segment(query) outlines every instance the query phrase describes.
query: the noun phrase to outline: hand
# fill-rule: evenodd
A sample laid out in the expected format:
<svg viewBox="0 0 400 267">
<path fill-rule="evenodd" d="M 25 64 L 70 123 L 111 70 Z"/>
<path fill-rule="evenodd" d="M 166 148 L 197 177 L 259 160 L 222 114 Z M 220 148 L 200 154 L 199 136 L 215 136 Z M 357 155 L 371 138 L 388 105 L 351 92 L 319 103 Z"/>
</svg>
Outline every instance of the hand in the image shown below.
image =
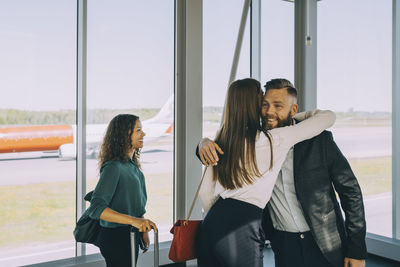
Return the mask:
<svg viewBox="0 0 400 267">
<path fill-rule="evenodd" d="M 207 138 L 203 138 L 199 145 L 199 152 L 200 158 L 203 164 L 206 166 L 212 165 L 213 166 L 217 165 L 217 164 L 219 160 L 217 152 L 217 150 L 219 154 L 225 154 L 222 150 L 216 143 L 211 140 Z"/>
<path fill-rule="evenodd" d="M 146 250 L 142 251 L 145 252 L 146 252 L 149 247 L 150 243 L 150 241 L 148 232 L 144 232 L 143 235 L 143 239 Z"/>
<path fill-rule="evenodd" d="M 344 267 L 365 267 L 365 260 L 363 260 L 348 258 L 346 256 L 344 263 Z"/>
<path fill-rule="evenodd" d="M 155 223 L 148 219 L 142 218 L 133 218 L 131 225 L 137 228 L 141 232 L 149 232 L 153 228 L 156 233 L 158 230 Z"/>
</svg>

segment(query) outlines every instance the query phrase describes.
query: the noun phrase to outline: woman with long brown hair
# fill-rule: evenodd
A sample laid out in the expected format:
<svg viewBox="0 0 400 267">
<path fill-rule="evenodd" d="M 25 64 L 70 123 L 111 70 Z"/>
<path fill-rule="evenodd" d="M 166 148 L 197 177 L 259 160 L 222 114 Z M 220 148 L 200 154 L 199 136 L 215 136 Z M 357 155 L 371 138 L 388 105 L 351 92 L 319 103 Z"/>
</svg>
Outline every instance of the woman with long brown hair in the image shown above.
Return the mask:
<svg viewBox="0 0 400 267">
<path fill-rule="evenodd" d="M 138 231 L 143 232 L 143 238 L 145 246 L 149 247 L 149 240 L 148 233 L 152 228 L 157 231 L 156 224 L 150 220 L 144 218 L 147 196 L 144 176 L 141 170 L 139 160 L 140 150 L 143 146 L 143 139 L 145 135 L 139 117 L 129 114 L 120 114 L 113 118 L 109 124 L 100 150 L 99 157 L 100 178 L 93 193 L 89 210 L 89 217 L 100 220 L 101 230 L 99 235 L 100 243 L 99 247 L 108 267 L 113 266 L 131 266 L 131 251 L 130 234 L 131 226 L 135 227 Z M 138 248 L 139 238 L 136 239 L 136 255 L 138 255 Z"/>
<path fill-rule="evenodd" d="M 260 108 L 262 93 L 260 83 L 252 78 L 234 81 L 229 87 L 225 107 L 223 121 L 214 141 L 224 152 L 216 166 L 210 167 L 206 170 L 203 183 L 200 190 L 200 196 L 204 210 L 207 214 L 200 228 L 197 240 L 197 246 L 198 266 L 210 267 L 219 266 L 239 267 L 263 266 L 263 256 L 264 238 L 261 223 L 263 210 L 271 195 L 276 180 L 287 153 L 294 144 L 317 135 L 334 124 L 335 118 L 334 112 L 328 111 L 315 111 L 297 114 L 294 118 L 300 122 L 293 126 L 284 127 L 263 131 L 260 124 Z"/>
</svg>

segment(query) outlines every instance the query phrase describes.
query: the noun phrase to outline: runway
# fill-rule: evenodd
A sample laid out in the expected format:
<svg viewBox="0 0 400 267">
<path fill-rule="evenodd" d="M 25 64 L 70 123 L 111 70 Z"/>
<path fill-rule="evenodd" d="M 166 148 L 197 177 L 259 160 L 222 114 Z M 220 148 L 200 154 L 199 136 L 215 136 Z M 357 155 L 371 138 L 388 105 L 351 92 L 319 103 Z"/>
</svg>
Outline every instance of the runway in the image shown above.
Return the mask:
<svg viewBox="0 0 400 267">
<path fill-rule="evenodd" d="M 349 128 L 347 127 L 345 128 L 335 128 L 329 129 L 333 132 L 334 139 L 343 153 L 348 159 L 355 158 L 369 158 L 387 156 L 392 156 L 392 127 L 353 127 Z"/>
<path fill-rule="evenodd" d="M 42 183 L 66 181 L 74 181 L 76 176 L 76 160 L 60 160 L 54 157 L 50 158 L 46 157 L 42 158 L 40 156 L 40 152 L 30 153 L 27 159 L 0 160 L 0 186 L 11 185 L 22 185 Z M 168 147 L 166 148 L 158 149 L 151 153 L 143 153 L 141 156 L 141 162 L 144 174 L 149 174 L 172 172 L 173 154 L 172 148 Z M 98 161 L 94 159 L 86 159 L 86 176 L 87 180 L 92 179 L 98 179 L 99 175 L 98 165 Z"/>
<path fill-rule="evenodd" d="M 392 192 L 388 192 L 382 194 L 364 197 L 364 202 L 366 217 L 367 227 L 367 231 L 372 233 L 389 237 L 393 236 L 392 235 Z"/>
</svg>

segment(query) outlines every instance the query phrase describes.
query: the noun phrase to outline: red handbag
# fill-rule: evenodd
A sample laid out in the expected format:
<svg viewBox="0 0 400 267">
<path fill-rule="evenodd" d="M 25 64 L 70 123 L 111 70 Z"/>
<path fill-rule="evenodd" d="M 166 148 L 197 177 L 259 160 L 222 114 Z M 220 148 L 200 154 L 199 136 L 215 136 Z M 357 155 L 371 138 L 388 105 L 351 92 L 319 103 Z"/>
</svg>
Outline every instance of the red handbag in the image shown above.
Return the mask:
<svg viewBox="0 0 400 267">
<path fill-rule="evenodd" d="M 198 196 L 199 192 L 207 167 L 206 167 L 196 193 L 187 217 L 186 220 L 178 220 L 171 229 L 169 233 L 173 234 L 173 238 L 169 252 L 169 259 L 175 262 L 182 262 L 194 259 L 196 258 L 195 249 L 195 243 L 197 231 L 202 221 L 203 220 L 189 220 L 195 203 Z"/>
</svg>

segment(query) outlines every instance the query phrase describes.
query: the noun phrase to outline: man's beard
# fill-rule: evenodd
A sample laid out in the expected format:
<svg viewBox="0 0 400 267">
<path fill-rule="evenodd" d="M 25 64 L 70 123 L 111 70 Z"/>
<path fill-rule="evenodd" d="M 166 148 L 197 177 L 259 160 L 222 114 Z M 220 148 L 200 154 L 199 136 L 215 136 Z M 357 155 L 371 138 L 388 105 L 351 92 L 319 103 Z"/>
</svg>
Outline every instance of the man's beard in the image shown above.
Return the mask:
<svg viewBox="0 0 400 267">
<path fill-rule="evenodd" d="M 278 117 L 276 117 L 277 122 L 277 126 L 275 127 L 271 127 L 273 126 L 268 125 L 268 116 L 266 116 L 262 117 L 262 123 L 263 129 L 272 130 L 270 129 L 276 128 L 288 126 L 292 124 L 292 117 L 290 111 L 286 117 L 282 119 Z"/>
</svg>

